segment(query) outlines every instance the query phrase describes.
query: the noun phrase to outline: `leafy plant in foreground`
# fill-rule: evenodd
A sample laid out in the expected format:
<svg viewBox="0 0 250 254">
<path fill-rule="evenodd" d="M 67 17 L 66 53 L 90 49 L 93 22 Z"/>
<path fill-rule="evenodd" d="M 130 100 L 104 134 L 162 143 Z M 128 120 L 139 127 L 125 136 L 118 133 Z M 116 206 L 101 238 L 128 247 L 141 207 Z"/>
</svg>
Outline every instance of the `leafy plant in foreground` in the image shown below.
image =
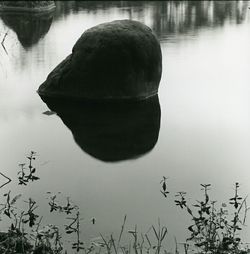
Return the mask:
<svg viewBox="0 0 250 254">
<path fill-rule="evenodd" d="M 36 152 L 32 151 L 31 151 L 29 156 L 27 156 L 28 162 L 28 169 L 26 168 L 26 164 L 24 163 L 19 164 L 19 165 L 21 169 L 18 173 L 19 177 L 18 176 L 19 184 L 20 185 L 27 185 L 28 182 L 31 181 L 39 180 L 40 178 L 36 176 L 35 175 L 36 169 L 33 165 L 33 162 L 36 158 Z"/>
<path fill-rule="evenodd" d="M 242 250 L 242 242 L 239 234 L 242 229 L 242 226 L 245 225 L 246 215 L 249 208 L 247 207 L 246 198 L 242 198 L 239 194 L 239 183 L 235 183 L 234 192 L 233 197 L 229 199 L 229 207 L 225 202 L 217 209 L 216 201 L 210 200 L 209 191 L 212 184 L 201 184 L 203 194 L 203 198 L 200 202 L 198 199 L 194 205 L 187 205 L 186 192 L 179 192 L 176 194 L 175 205 L 182 209 L 185 209 L 192 219 L 193 223 L 188 228 L 191 236 L 186 240 L 193 242 L 197 249 L 198 253 L 221 254 L 237 254 L 250 253 L 246 250 Z M 233 210 L 231 214 L 229 212 Z"/>
<path fill-rule="evenodd" d="M 164 195 L 165 199 L 169 193 L 169 191 L 167 189 L 167 181 L 168 177 L 167 179 L 164 175 L 163 178 L 160 183 L 161 184 L 162 184 L 161 188 L 162 187 L 161 193 Z"/>
<path fill-rule="evenodd" d="M 75 205 L 74 205 L 70 202 L 70 198 L 68 196 L 66 199 L 67 202 L 66 205 L 63 205 L 59 204 L 57 200 L 56 201 L 57 195 L 53 195 L 49 197 L 49 201 L 50 200 L 48 204 L 49 204 L 50 208 L 50 212 L 52 212 L 57 211 L 66 213 L 67 215 L 72 213 L 72 211 L 76 210 L 79 208 Z M 48 192 L 46 193 L 51 193 L 49 192 Z"/>
</svg>

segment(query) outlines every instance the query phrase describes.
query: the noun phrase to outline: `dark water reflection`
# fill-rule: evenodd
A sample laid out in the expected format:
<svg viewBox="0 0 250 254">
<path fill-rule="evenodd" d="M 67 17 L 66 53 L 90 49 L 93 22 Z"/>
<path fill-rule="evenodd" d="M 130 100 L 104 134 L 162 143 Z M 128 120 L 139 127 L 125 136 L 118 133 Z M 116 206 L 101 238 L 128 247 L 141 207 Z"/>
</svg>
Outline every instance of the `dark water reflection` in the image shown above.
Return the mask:
<svg viewBox="0 0 250 254">
<path fill-rule="evenodd" d="M 0 17 L 3 21 L 5 25 L 13 30 L 17 35 L 17 37 L 23 47 L 26 49 L 37 43 L 49 30 L 52 23 L 53 17 L 53 12 L 48 12 L 39 14 L 23 13 L 13 13 L 7 12 L 9 13 L 1 12 Z"/>
<path fill-rule="evenodd" d="M 155 145 L 157 141 L 160 127 L 160 106 L 158 96 L 155 96 L 146 100 L 135 102 L 83 102 L 69 103 L 52 101 L 47 103 L 48 107 L 52 110 L 56 112 L 63 122 L 71 131 L 76 142 L 82 150 L 96 158 L 105 161 L 118 161 L 128 159 L 136 158 L 150 151 Z"/>
</svg>

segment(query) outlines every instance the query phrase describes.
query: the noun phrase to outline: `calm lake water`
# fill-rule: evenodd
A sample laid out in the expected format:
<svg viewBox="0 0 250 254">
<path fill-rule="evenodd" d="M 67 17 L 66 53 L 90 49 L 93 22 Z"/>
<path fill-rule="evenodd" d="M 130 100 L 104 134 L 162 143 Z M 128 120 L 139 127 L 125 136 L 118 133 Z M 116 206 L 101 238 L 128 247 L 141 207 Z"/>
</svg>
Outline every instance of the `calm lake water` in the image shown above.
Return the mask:
<svg viewBox="0 0 250 254">
<path fill-rule="evenodd" d="M 137 225 L 139 231 L 145 231 L 160 218 L 162 223 L 168 227 L 169 233 L 167 243 L 173 248 L 175 235 L 179 242 L 183 242 L 187 236 L 186 227 L 190 221 L 187 215 L 174 205 L 174 194 L 178 191 L 187 191 L 190 202 L 201 197 L 200 183 L 212 183 L 211 195 L 220 202 L 228 200 L 233 192 L 234 183 L 238 181 L 241 186 L 240 190 L 243 196 L 250 194 L 250 76 L 249 72 L 250 60 L 250 1 L 198 1 L 134 2 L 119 1 L 81 2 L 70 1 L 57 3 L 57 8 L 53 14 L 36 17 L 0 15 L 0 41 L 8 31 L 4 44 L 6 51 L 0 46 L 0 171 L 12 178 L 12 183 L 4 187 L 7 192 L 10 188 L 13 193 L 23 193 L 24 197 L 32 197 L 39 202 L 39 213 L 45 216 L 49 215 L 46 197 L 46 192 L 62 192 L 61 196 L 69 196 L 80 208 L 83 218 L 82 235 L 84 239 L 90 239 L 99 235 L 119 231 L 125 214 L 128 218 L 127 230 Z M 49 109 L 35 92 L 51 70 L 69 54 L 75 42 L 85 30 L 95 25 L 118 19 L 130 19 L 137 20 L 151 27 L 161 43 L 163 59 L 163 70 L 159 93 L 159 101 L 161 110 L 159 137 L 153 149 L 139 157 L 122 161 L 109 163 L 93 157 L 81 149 L 72 136 L 72 130 L 64 124 L 60 116 L 42 114 Z M 26 162 L 25 157 L 33 149 L 38 155 L 35 164 L 41 180 L 26 187 L 17 186 L 18 163 Z M 160 182 L 163 176 L 168 177 L 169 198 L 165 200 L 160 192 Z M 45 223 L 65 224 L 60 216 L 52 216 L 45 219 Z M 250 242 L 250 227 L 245 227 L 242 234 L 244 241 Z M 130 109 L 127 120 L 134 122 L 140 114 Z M 90 219 L 96 217 L 96 224 L 92 225 Z M 112 122 L 121 121 L 115 117 L 111 116 Z M 135 125 L 129 123 L 127 128 L 132 128 L 132 133 Z M 159 107 L 155 113 L 159 116 Z M 91 119 L 91 110 L 87 113 Z M 100 131 L 97 124 L 95 131 Z"/>
</svg>

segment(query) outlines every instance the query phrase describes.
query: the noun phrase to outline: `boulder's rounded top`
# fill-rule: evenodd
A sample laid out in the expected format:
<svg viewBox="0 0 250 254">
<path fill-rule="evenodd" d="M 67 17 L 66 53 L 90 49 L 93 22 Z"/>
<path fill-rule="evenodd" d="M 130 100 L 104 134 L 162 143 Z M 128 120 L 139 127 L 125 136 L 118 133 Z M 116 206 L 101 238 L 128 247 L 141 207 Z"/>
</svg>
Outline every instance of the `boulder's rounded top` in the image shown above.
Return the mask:
<svg viewBox="0 0 250 254">
<path fill-rule="evenodd" d="M 162 70 L 162 58 L 160 45 L 156 37 L 148 26 L 137 21 L 129 20 L 117 20 L 100 24 L 85 31 L 75 44 L 70 55 L 50 73 L 47 79 L 39 88 L 38 93 L 43 96 L 91 99 L 144 99 L 157 94 Z"/>
<path fill-rule="evenodd" d="M 126 32 L 136 30 L 140 30 L 144 32 L 152 32 L 151 28 L 144 24 L 138 21 L 126 19 L 122 20 L 116 20 L 109 22 L 102 23 L 88 29 L 83 33 L 85 34 L 91 32 L 96 32 L 101 31 L 108 32 L 116 30 L 120 31 L 127 30 Z"/>
<path fill-rule="evenodd" d="M 114 28 L 119 29 L 136 29 L 141 28 L 142 30 L 146 29 L 148 31 L 152 31 L 151 28 L 144 24 L 138 21 L 126 19 L 122 19 L 124 20 L 116 20 L 109 22 L 102 23 L 90 28 L 84 32 L 93 31 L 94 31 L 102 29 L 108 30 L 109 29 L 113 30 Z"/>
<path fill-rule="evenodd" d="M 102 42 L 105 42 L 105 39 L 109 41 L 113 40 L 114 39 L 120 39 L 126 37 L 126 39 L 133 39 L 133 37 L 138 37 L 143 36 L 137 33 L 139 33 L 146 34 L 144 33 L 152 34 L 152 36 L 154 36 L 152 32 L 151 28 L 142 23 L 141 22 L 132 20 L 125 19 L 123 20 L 116 20 L 109 22 L 99 24 L 86 30 L 79 39 L 78 39 L 73 48 L 73 51 L 81 48 L 84 43 L 86 43 L 86 39 L 91 37 L 94 36 L 96 41 L 98 40 L 98 36 L 102 38 Z"/>
</svg>

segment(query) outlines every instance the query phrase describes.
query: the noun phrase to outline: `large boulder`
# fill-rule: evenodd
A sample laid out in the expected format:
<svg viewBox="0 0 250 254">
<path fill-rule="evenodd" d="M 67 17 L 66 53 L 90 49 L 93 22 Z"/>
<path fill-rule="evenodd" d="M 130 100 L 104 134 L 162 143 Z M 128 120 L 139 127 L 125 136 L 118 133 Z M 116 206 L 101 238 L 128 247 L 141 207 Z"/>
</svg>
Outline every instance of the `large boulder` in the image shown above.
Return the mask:
<svg viewBox="0 0 250 254">
<path fill-rule="evenodd" d="M 150 28 L 140 22 L 128 20 L 118 20 L 112 22 L 100 24 L 85 31 L 73 47 L 72 53 L 51 72 L 44 83 L 39 87 L 38 92 L 41 97 L 46 101 L 47 96 L 48 97 L 82 99 L 144 99 L 157 94 L 162 70 L 162 60 L 161 49 L 158 40 L 152 32 Z"/>
</svg>

